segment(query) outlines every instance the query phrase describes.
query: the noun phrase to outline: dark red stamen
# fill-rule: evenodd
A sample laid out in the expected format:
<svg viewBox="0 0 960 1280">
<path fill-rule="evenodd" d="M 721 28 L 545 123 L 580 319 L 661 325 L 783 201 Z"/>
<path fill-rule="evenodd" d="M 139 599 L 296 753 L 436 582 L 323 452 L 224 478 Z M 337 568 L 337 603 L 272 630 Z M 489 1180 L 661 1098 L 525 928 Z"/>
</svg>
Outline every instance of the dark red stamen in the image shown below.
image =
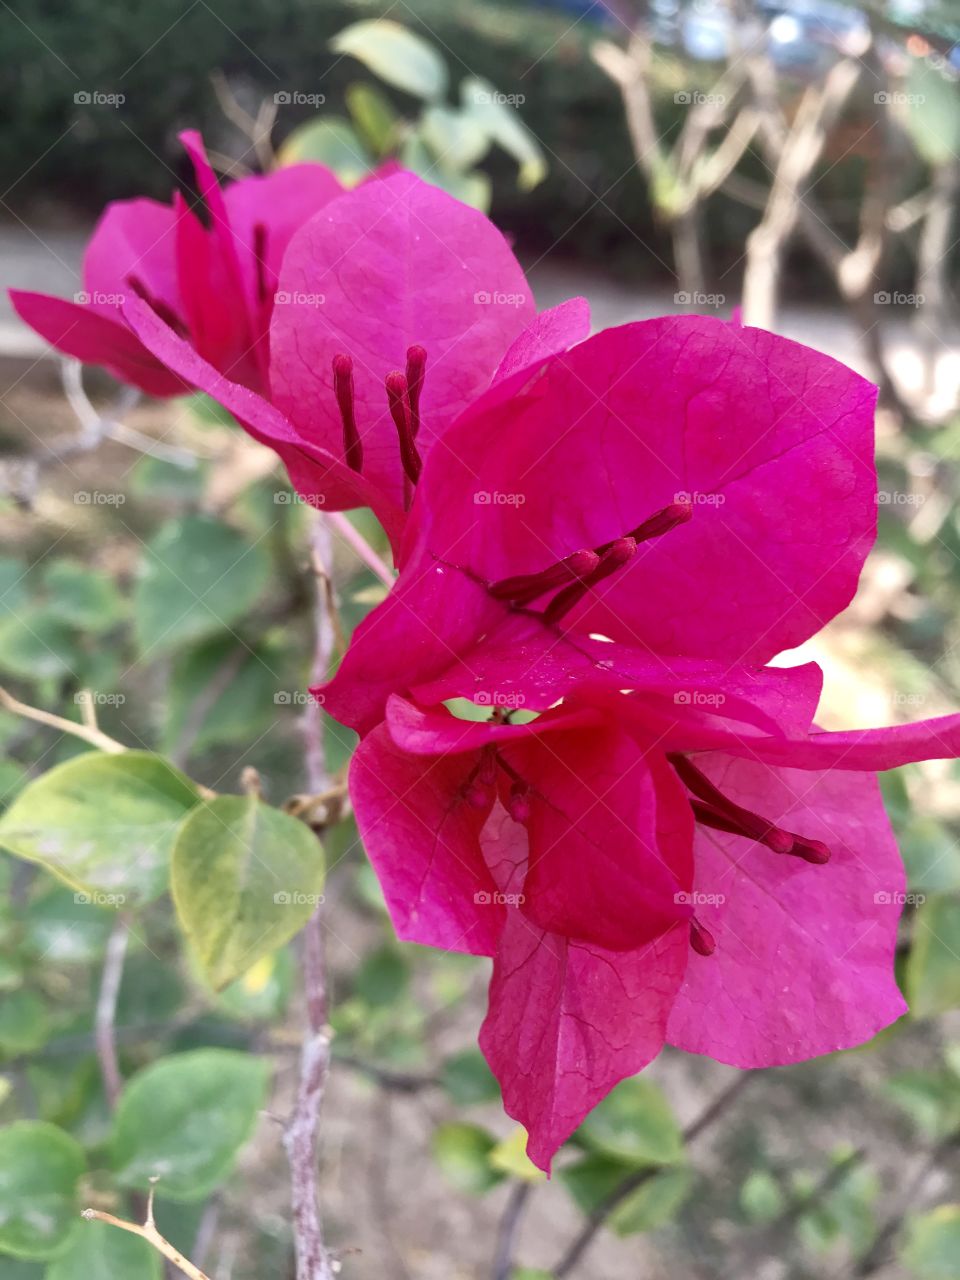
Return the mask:
<svg viewBox="0 0 960 1280">
<path fill-rule="evenodd" d="M 266 227 L 261 223 L 256 223 L 253 228 L 253 252 L 256 276 L 257 299 L 261 305 L 267 301 L 270 292 L 268 288 L 266 263 L 267 241 L 267 234 Z"/>
<path fill-rule="evenodd" d="M 744 809 L 737 814 L 717 809 L 699 800 L 690 801 L 697 822 L 702 825 L 731 834 L 739 835 L 763 844 L 774 852 L 782 854 L 792 853 L 795 844 L 793 836 Z"/>
<path fill-rule="evenodd" d="M 506 806 L 509 815 L 515 822 L 524 823 L 529 819 L 531 810 L 527 786 L 522 783 L 514 783 L 510 790 Z"/>
<path fill-rule="evenodd" d="M 706 957 L 712 955 L 716 948 L 716 942 L 712 934 L 694 918 L 690 923 L 690 946 L 700 955 Z"/>
<path fill-rule="evenodd" d="M 183 337 L 187 337 L 189 332 L 186 325 L 174 311 L 165 303 L 152 295 L 140 279 L 134 276 L 128 276 L 127 283 L 136 295 L 142 299 L 154 312 L 158 317 L 178 334 Z"/>
<path fill-rule="evenodd" d="M 421 423 L 420 414 L 420 402 L 427 357 L 426 349 L 418 344 L 408 348 L 406 359 L 406 375 L 411 424 L 411 436 L 415 440 L 419 432 Z"/>
<path fill-rule="evenodd" d="M 358 472 L 362 471 L 363 453 L 363 446 L 356 422 L 353 371 L 353 359 L 345 354 L 336 354 L 332 362 L 335 394 L 342 422 L 345 460 L 352 469 Z"/>
<path fill-rule="evenodd" d="M 408 380 L 405 374 L 397 370 L 388 374 L 385 381 L 390 411 L 398 433 L 402 465 L 406 476 L 414 486 L 418 482 L 422 468 L 422 462 L 414 440 L 410 408 Z"/>
<path fill-rule="evenodd" d="M 549 590 L 562 587 L 571 582 L 586 579 L 595 571 L 600 562 L 600 556 L 592 550 L 581 550 L 573 553 L 549 568 L 534 574 L 519 575 L 496 582 L 490 587 L 490 594 L 496 599 L 509 600 L 517 604 L 526 604 Z"/>
<path fill-rule="evenodd" d="M 790 853 L 814 865 L 824 865 L 831 859 L 831 851 L 826 845 L 819 841 L 806 838 L 798 835 L 794 835 L 794 845 Z"/>
<path fill-rule="evenodd" d="M 654 539 L 687 522 L 693 517 L 693 506 L 688 502 L 674 502 L 647 519 L 626 535 L 639 543 Z M 601 554 L 615 543 L 609 542 L 597 548 Z"/>
<path fill-rule="evenodd" d="M 587 594 L 587 592 L 617 571 L 632 558 L 636 551 L 637 544 L 632 537 L 623 537 L 609 544 L 602 550 L 597 567 L 584 579 L 573 583 L 558 593 L 549 604 L 544 612 L 544 620 L 549 623 L 557 622 Z"/>
</svg>

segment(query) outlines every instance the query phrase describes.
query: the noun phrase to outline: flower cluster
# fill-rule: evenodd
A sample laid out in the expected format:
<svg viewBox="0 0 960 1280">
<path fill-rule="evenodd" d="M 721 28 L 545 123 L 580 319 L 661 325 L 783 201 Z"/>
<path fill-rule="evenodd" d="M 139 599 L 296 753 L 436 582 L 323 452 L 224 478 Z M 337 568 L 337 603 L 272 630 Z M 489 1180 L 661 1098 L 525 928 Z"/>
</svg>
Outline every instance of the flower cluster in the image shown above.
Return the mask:
<svg viewBox="0 0 960 1280">
<path fill-rule="evenodd" d="M 748 1069 L 792 1062 L 862 1043 L 905 1011 L 892 971 L 904 876 L 875 773 L 913 760 L 958 755 L 960 716 L 883 729 L 833 733 L 816 728 L 820 669 L 773 660 L 809 638 L 850 602 L 875 532 L 874 387 L 834 360 L 771 334 L 710 318 L 680 315 L 589 334 L 589 311 L 581 298 L 537 315 L 524 274 L 503 237 L 484 217 L 407 173 L 384 173 L 346 193 L 316 165 L 216 188 L 196 139 L 187 137 L 207 217 L 137 201 L 108 211 L 87 255 L 89 289 L 128 295 L 109 312 L 20 295 L 19 311 L 63 348 L 156 392 L 202 388 L 283 458 L 296 489 L 328 510 L 370 505 L 388 530 L 399 573 L 390 594 L 358 628 L 336 676 L 322 688 L 324 709 L 360 734 L 349 783 L 360 830 L 402 939 L 493 957 L 489 1010 L 479 1038 L 511 1113 L 528 1128 L 530 1157 L 543 1168 L 587 1112 L 622 1078 L 641 1070 L 666 1043 Z"/>
</svg>

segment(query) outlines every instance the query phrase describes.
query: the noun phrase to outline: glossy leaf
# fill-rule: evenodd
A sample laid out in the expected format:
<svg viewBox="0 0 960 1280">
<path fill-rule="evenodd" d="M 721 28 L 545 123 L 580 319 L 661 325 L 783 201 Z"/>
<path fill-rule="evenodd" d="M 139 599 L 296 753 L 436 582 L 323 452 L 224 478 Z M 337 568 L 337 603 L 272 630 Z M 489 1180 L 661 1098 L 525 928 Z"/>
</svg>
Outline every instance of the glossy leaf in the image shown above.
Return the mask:
<svg viewBox="0 0 960 1280">
<path fill-rule="evenodd" d="M 305 162 L 320 163 L 332 170 L 348 186 L 353 186 L 374 169 L 373 162 L 358 134 L 347 120 L 337 117 L 327 117 L 301 125 L 289 134 L 279 152 L 278 161 L 282 167 Z"/>
<path fill-rule="evenodd" d="M 126 901 L 153 899 L 166 888 L 169 857 L 178 824 L 200 797 L 193 783 L 161 757 L 140 750 L 118 754 L 86 753 L 50 770 L 24 789 L 0 820 L 0 844 L 18 857 L 43 864 L 55 875 L 92 899 L 89 905 L 120 906 Z"/>
<path fill-rule="evenodd" d="M 447 88 L 447 71 L 443 59 L 432 45 L 396 22 L 386 19 L 362 20 L 347 27 L 331 40 L 331 47 L 336 53 L 354 56 L 383 81 L 415 96 L 429 100 L 440 98 Z"/>
<path fill-rule="evenodd" d="M 269 579 L 269 560 L 262 544 L 251 544 L 246 537 L 226 524 L 207 516 L 191 516 L 166 523 L 146 546 L 138 573 L 133 599 L 135 637 L 142 656 L 154 657 L 186 644 L 231 628 L 254 604 Z"/>
<path fill-rule="evenodd" d="M 22 1259 L 45 1260 L 54 1258 L 65 1249 L 77 1213 L 77 1184 L 85 1168 L 84 1154 L 78 1143 L 66 1133 L 54 1126 L 43 1122 L 22 1121 L 0 1129 L 0 1251 Z"/>
<path fill-rule="evenodd" d="M 194 809 L 180 829 L 172 855 L 172 890 L 180 922 L 211 985 L 219 990 L 247 972 L 263 956 L 270 954 L 291 939 L 315 910 L 322 891 L 324 870 L 322 845 L 304 823 L 251 797 L 222 796 Z"/>
<path fill-rule="evenodd" d="M 590 1114 L 576 1132 L 575 1138 L 581 1145 L 610 1156 L 639 1165 L 674 1163 L 682 1157 L 683 1149 L 681 1134 L 667 1101 L 657 1086 L 639 1077 L 634 1077 L 618 1084 Z"/>
<path fill-rule="evenodd" d="M 112 1162 L 118 1180 L 124 1185 L 147 1190 L 151 1177 L 159 1177 L 165 1198 L 191 1201 L 207 1195 L 226 1178 L 242 1145 L 250 1136 L 265 1098 L 268 1075 L 268 1064 L 251 1054 L 218 1049 L 202 1049 L 161 1059 L 135 1075 L 123 1091 L 115 1118 L 112 1142 Z"/>
</svg>

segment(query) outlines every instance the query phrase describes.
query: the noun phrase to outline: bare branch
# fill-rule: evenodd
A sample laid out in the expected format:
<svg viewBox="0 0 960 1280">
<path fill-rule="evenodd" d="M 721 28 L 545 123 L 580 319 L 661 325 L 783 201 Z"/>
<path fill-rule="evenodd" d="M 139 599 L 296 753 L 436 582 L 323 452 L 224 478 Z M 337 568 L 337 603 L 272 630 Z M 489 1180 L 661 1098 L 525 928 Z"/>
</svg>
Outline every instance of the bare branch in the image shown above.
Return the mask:
<svg viewBox="0 0 960 1280">
<path fill-rule="evenodd" d="M 118 917 L 107 944 L 96 1008 L 94 1025 L 97 1053 L 107 1101 L 111 1110 L 115 1109 L 123 1084 L 118 1062 L 115 1035 L 115 1016 L 129 938 L 129 922 L 122 912 Z"/>
</svg>

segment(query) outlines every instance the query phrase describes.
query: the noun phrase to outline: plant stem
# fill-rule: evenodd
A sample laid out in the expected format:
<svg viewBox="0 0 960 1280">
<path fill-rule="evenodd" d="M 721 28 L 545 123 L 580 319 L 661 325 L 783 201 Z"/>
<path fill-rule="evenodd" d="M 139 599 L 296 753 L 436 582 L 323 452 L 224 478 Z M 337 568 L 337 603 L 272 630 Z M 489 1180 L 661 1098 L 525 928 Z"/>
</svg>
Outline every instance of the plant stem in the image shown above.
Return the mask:
<svg viewBox="0 0 960 1280">
<path fill-rule="evenodd" d="M 323 517 L 326 522 L 387 587 L 392 587 L 395 581 L 394 573 L 374 549 L 359 532 L 343 512 L 329 512 Z"/>
<path fill-rule="evenodd" d="M 492 1272 L 492 1280 L 509 1280 L 513 1270 L 513 1254 L 519 1227 L 533 1186 L 531 1182 L 521 1181 L 512 1186 L 500 1223 Z"/>
<path fill-rule="evenodd" d="M 147 1207 L 146 1219 L 143 1225 L 121 1219 L 109 1213 L 89 1208 L 84 1210 L 81 1215 L 85 1220 L 102 1222 L 140 1237 L 145 1240 L 165 1258 L 179 1268 L 181 1272 L 191 1280 L 210 1280 L 209 1276 L 189 1260 L 157 1231 L 153 1213 L 154 1189 L 151 1185 Z"/>
<path fill-rule="evenodd" d="M 108 941 L 95 1013 L 95 1034 L 97 1053 L 107 1101 L 111 1111 L 115 1109 L 122 1089 L 123 1082 L 118 1063 L 115 1035 L 115 1019 L 117 1003 L 129 938 L 129 926 L 125 915 L 120 914 Z"/>
</svg>

